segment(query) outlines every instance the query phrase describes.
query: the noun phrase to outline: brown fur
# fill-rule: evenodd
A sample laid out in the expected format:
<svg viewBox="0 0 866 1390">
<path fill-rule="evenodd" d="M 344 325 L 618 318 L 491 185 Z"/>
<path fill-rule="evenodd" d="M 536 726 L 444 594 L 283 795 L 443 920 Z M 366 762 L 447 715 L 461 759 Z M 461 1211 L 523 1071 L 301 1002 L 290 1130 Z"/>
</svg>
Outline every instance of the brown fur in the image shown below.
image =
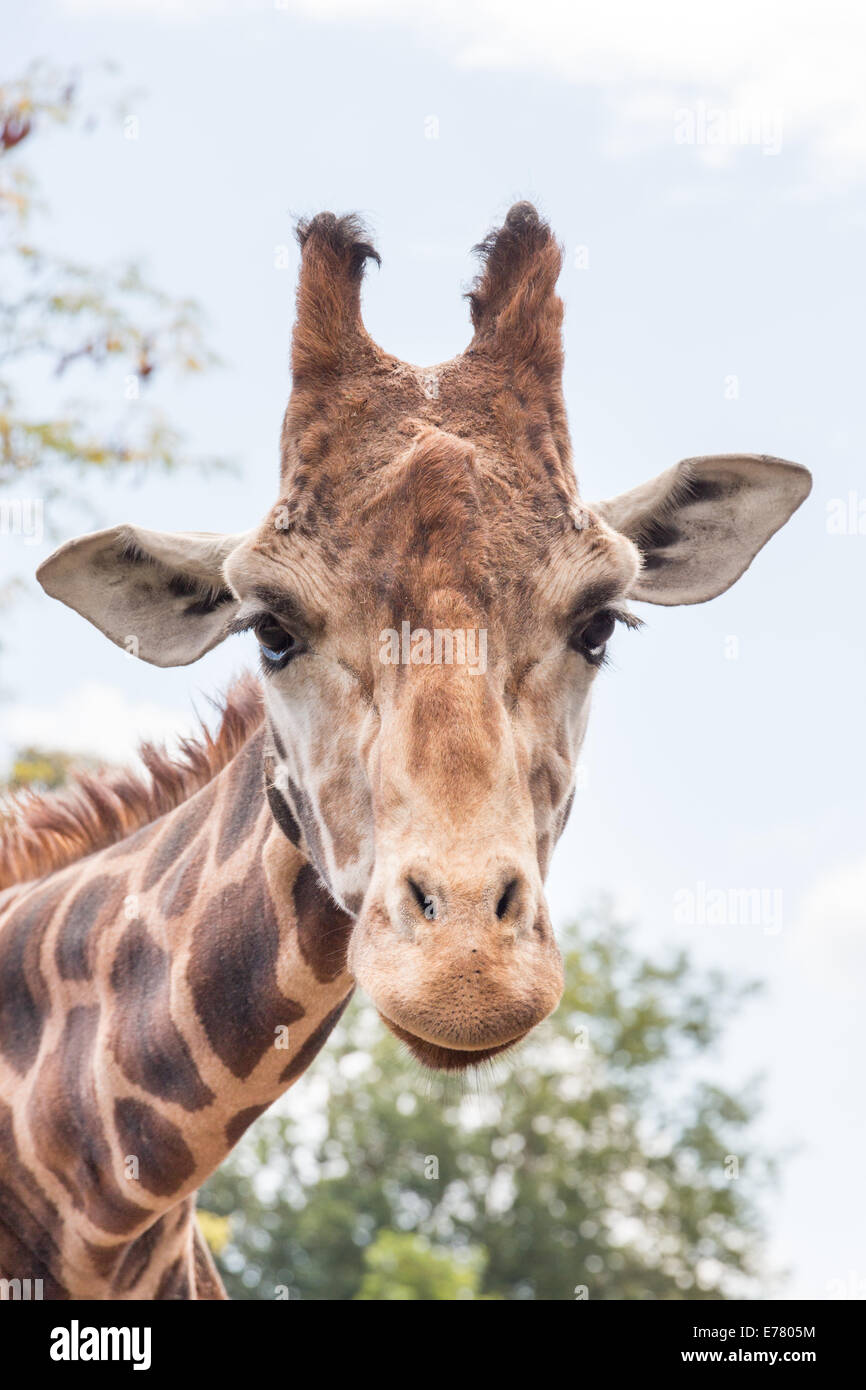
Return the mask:
<svg viewBox="0 0 866 1390">
<path fill-rule="evenodd" d="M 562 253 L 551 232 L 531 204 L 523 202 L 511 207 L 503 227 L 491 233 L 475 248 L 483 262 L 482 270 L 468 295 L 475 334 L 470 350 L 503 352 L 514 363 L 530 363 L 541 376 L 558 376 L 563 363 L 561 332 L 563 305 L 554 290 L 562 265 Z"/>
<path fill-rule="evenodd" d="M 150 779 L 127 769 L 74 776 L 72 790 L 51 794 L 18 793 L 3 807 L 0 825 L 0 890 L 41 877 L 120 841 L 184 803 L 225 769 L 264 718 L 258 683 L 248 674 L 232 685 L 222 706 L 219 728 L 214 736 L 202 722 L 200 738 L 184 738 L 177 756 L 169 756 L 165 750 L 145 742 L 139 751 Z"/>
<path fill-rule="evenodd" d="M 353 215 L 336 218 L 332 213 L 324 213 L 298 226 L 298 238 L 304 253 L 304 273 L 298 288 L 296 325 L 293 337 L 292 364 L 296 382 L 311 374 L 320 380 L 322 373 L 333 372 L 355 359 L 372 356 L 373 348 L 360 321 L 360 285 L 366 260 L 371 259 L 379 263 L 378 253 L 366 239 L 361 221 Z"/>
<path fill-rule="evenodd" d="M 272 820 L 264 793 L 264 739 L 256 684 L 250 681 L 226 701 L 235 714 L 234 731 L 215 736 L 200 788 L 153 823 L 145 836 L 132 835 L 0 900 L 0 1090 L 9 1111 L 0 1103 L 0 1148 L 0 1278 L 43 1278 L 46 1297 L 187 1299 L 223 1297 L 220 1281 L 195 1229 L 192 1195 L 252 1121 L 304 1070 L 327 1037 L 353 987 L 345 965 L 347 924 L 320 884 L 303 854 Z M 229 748 L 244 723 L 254 731 L 230 758 Z M 231 854 L 225 855 L 225 827 L 235 828 Z"/>
</svg>

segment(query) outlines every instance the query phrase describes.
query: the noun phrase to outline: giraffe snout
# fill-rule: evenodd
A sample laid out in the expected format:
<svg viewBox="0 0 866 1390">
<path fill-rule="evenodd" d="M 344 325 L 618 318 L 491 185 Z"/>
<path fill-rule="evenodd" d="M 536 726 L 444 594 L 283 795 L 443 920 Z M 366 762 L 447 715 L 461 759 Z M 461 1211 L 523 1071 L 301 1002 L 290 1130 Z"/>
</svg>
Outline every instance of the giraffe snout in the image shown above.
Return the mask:
<svg viewBox="0 0 866 1390">
<path fill-rule="evenodd" d="M 495 929 L 497 922 L 506 931 L 519 932 L 535 908 L 536 896 L 530 877 L 518 868 L 508 866 L 491 871 L 488 882 L 482 881 L 468 891 L 449 892 L 447 883 L 443 885 L 437 875 L 415 869 L 405 874 L 397 902 L 397 916 L 402 920 L 414 921 L 419 916 L 429 922 L 445 920 L 451 912 L 476 912 L 479 924 Z"/>
<path fill-rule="evenodd" d="M 432 862 L 411 861 L 374 881 L 350 943 L 350 967 L 361 987 L 370 995 L 385 1023 L 425 1065 L 448 1071 L 472 1066 L 514 1045 L 557 1006 L 563 987 L 561 959 L 553 936 L 538 874 L 508 858 L 486 863 L 482 861 L 462 874 L 448 874 Z"/>
</svg>

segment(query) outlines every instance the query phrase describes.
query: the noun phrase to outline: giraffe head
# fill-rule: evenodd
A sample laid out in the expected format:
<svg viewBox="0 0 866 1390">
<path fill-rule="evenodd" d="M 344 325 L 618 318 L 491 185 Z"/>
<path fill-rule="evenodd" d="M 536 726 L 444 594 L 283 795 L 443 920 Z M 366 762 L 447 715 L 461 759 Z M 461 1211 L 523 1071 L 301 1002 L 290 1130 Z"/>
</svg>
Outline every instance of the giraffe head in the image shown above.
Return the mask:
<svg viewBox="0 0 866 1390">
<path fill-rule="evenodd" d="M 280 498 L 259 527 L 241 535 L 167 534 L 125 525 L 68 543 L 39 572 L 44 587 L 93 622 L 115 642 L 158 666 L 190 663 L 233 632 L 251 629 L 260 645 L 269 736 L 265 773 L 275 820 L 303 846 L 334 899 L 354 918 L 348 965 L 391 1029 L 428 1065 L 455 1070 L 494 1055 L 523 1037 L 556 1006 L 562 990 L 561 965 L 542 891 L 549 855 L 567 817 L 593 682 L 618 624 L 634 625 L 629 600 L 671 605 L 705 601 L 728 588 L 809 493 L 810 475 L 799 466 L 759 455 L 689 459 L 614 500 L 590 506 L 578 499 L 563 402 L 559 247 L 533 208 L 523 202 L 481 246 L 482 270 L 469 298 L 475 335 L 465 353 L 437 369 L 416 369 L 383 352 L 366 333 L 360 317 L 360 286 L 366 260 L 378 258 L 354 219 L 323 214 L 301 228 L 302 262 L 293 345 L 293 388 L 283 426 Z"/>
</svg>

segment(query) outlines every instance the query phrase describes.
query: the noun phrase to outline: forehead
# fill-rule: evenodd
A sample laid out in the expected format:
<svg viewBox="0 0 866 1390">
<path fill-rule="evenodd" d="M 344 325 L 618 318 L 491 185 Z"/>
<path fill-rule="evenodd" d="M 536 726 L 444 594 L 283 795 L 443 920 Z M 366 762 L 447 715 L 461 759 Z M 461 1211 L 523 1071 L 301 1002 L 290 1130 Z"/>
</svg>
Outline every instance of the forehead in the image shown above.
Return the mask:
<svg viewBox="0 0 866 1390">
<path fill-rule="evenodd" d="M 627 592 L 640 564 L 634 547 L 579 503 L 564 496 L 543 470 L 516 480 L 508 461 L 455 436 L 427 428 L 374 469 L 301 473 L 231 564 L 228 576 L 245 598 L 254 590 L 283 592 L 309 610 L 314 620 L 332 626 L 343 615 L 398 619 L 420 617 L 438 608 L 497 616 L 505 628 L 538 620 L 539 611 L 566 618 L 569 612 L 600 606 Z"/>
</svg>

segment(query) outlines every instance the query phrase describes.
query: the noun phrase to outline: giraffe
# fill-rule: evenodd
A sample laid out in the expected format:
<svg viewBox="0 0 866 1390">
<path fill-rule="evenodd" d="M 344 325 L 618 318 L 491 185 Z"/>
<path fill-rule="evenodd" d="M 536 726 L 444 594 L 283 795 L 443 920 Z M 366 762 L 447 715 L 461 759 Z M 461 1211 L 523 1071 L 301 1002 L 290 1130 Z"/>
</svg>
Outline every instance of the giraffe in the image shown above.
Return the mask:
<svg viewBox="0 0 866 1390">
<path fill-rule="evenodd" d="M 534 207 L 520 202 L 480 245 L 481 270 L 468 296 L 474 336 L 463 354 L 434 368 L 416 369 L 381 350 L 365 331 L 359 306 L 364 267 L 379 258 L 357 218 L 321 214 L 298 227 L 301 261 L 292 349 L 292 389 L 282 428 L 279 499 L 261 523 L 240 534 L 166 533 L 126 524 L 66 542 L 38 570 L 43 587 L 136 657 L 162 667 L 191 663 L 233 633 L 253 633 L 262 671 L 230 692 L 218 733 L 187 742 L 177 760 L 145 748 L 148 776 L 85 777 L 71 794 L 21 804 L 2 832 L 0 903 L 0 1273 L 8 1279 L 41 1278 L 47 1298 L 223 1298 L 225 1293 L 194 1221 L 195 1192 L 252 1123 L 303 1072 L 330 1034 L 356 985 L 370 996 L 384 1023 L 425 1067 L 458 1072 L 512 1048 L 558 1005 L 563 972 L 542 889 L 551 851 L 568 817 L 594 680 L 617 625 L 638 626 L 630 601 L 674 605 L 706 601 L 727 589 L 807 496 L 812 481 L 804 467 L 762 455 L 689 458 L 621 496 L 589 506 L 578 494 L 562 392 L 560 248 Z"/>
</svg>

